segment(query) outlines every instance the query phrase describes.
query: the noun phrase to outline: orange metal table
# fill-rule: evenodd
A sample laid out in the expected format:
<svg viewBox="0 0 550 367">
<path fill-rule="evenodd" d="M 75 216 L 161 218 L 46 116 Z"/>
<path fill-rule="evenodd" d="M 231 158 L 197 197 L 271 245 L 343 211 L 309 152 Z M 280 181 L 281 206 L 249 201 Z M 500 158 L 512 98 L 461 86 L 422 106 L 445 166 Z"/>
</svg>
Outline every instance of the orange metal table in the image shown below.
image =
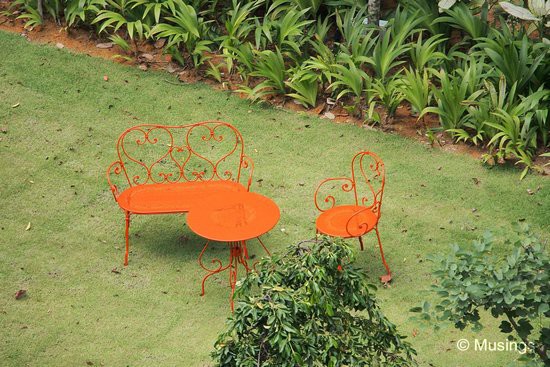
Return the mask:
<svg viewBox="0 0 550 367">
<path fill-rule="evenodd" d="M 208 274 L 203 278 L 201 287 L 203 296 L 205 281 L 213 275 L 229 269 L 229 282 L 231 289 L 230 305 L 233 311 L 233 295 L 237 278 L 237 271 L 239 263 L 244 267 L 246 271 L 250 271 L 246 241 L 256 237 L 266 252 L 270 255 L 269 251 L 259 237 L 273 228 L 278 222 L 280 215 L 279 207 L 270 199 L 257 193 L 245 192 L 224 192 L 207 196 L 200 203 L 192 207 L 187 217 L 187 222 L 191 230 L 197 234 L 208 239 L 199 256 L 199 264 Z M 230 248 L 229 263 L 224 266 L 221 260 L 215 258 L 212 262 L 216 268 L 212 269 L 204 265 L 202 258 L 209 245 L 210 241 L 227 242 Z"/>
</svg>

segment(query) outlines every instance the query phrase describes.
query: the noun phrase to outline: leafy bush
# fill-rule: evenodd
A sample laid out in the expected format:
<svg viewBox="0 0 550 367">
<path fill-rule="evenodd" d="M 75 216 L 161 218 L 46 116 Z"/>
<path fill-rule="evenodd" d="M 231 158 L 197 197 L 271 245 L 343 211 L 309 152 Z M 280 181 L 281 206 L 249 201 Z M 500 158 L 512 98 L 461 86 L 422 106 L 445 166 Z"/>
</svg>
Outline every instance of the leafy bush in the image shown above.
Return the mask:
<svg viewBox="0 0 550 367">
<path fill-rule="evenodd" d="M 216 366 L 262 367 L 329 366 L 413 366 L 412 356 L 415 352 L 398 332 L 393 324 L 387 320 L 378 306 L 374 294 L 374 286 L 367 285 L 362 271 L 353 266 L 354 252 L 344 241 L 322 237 L 315 241 L 304 241 L 295 246 L 289 246 L 284 255 L 263 260 L 259 265 L 259 272 L 252 272 L 238 285 L 236 293 L 237 305 L 234 313 L 229 320 L 227 330 L 220 335 L 215 345 L 213 356 Z"/>
<path fill-rule="evenodd" d="M 477 331 L 483 327 L 479 310 L 488 310 L 494 318 L 501 319 L 500 330 L 512 338 L 514 333 L 530 349 L 528 354 L 531 358 L 546 364 L 550 363 L 550 328 L 543 324 L 543 319 L 550 317 L 550 259 L 541 240 L 531 233 L 527 224 L 518 225 L 518 240 L 505 240 L 504 247 L 510 249 L 508 255 L 496 250 L 494 237 L 488 232 L 470 247 L 453 245 L 451 255 L 434 255 L 431 259 L 434 265 L 433 275 L 439 280 L 432 288 L 442 300 L 432 309 L 427 302 L 421 307 L 412 308 L 412 312 L 420 312 L 423 319 L 437 321 L 434 325 L 436 329 L 440 327 L 440 321 L 447 321 L 453 323 L 455 327 L 462 330 L 470 325 Z"/>
</svg>

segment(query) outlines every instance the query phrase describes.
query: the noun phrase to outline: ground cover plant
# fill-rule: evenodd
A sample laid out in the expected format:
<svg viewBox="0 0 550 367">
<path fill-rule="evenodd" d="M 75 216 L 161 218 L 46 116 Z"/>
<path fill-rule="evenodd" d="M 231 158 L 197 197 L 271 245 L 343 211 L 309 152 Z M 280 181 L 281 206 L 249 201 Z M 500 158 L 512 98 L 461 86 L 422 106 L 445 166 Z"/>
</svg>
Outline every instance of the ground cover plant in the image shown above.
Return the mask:
<svg viewBox="0 0 550 367">
<path fill-rule="evenodd" d="M 115 140 L 124 129 L 139 123 L 181 124 L 208 119 L 220 119 L 234 123 L 244 136 L 246 149 L 256 163 L 252 190 L 272 198 L 281 208 L 281 221 L 263 240 L 274 254 L 282 253 L 284 245 L 314 236 L 315 209 L 312 194 L 321 178 L 348 174 L 350 155 L 362 149 L 370 149 L 383 157 L 387 172 L 384 207 L 379 227 L 387 260 L 392 268 L 393 284 L 376 292 L 380 308 L 417 351 L 420 366 L 503 366 L 514 362 L 518 355 L 508 352 L 497 353 L 459 352 L 455 346 L 457 339 L 478 337 L 500 342 L 499 321 L 481 311 L 484 330 L 479 334 L 447 328 L 436 333 L 422 330 L 419 323 L 410 320 L 408 310 L 426 299 L 435 303 L 429 287 L 436 281 L 426 260 L 427 254 L 446 251 L 450 242 L 470 242 L 490 228 L 498 238 L 512 235 L 511 223 L 519 219 L 532 224 L 532 230 L 547 239 L 550 233 L 550 193 L 546 177 L 530 175 L 520 182 L 516 171 L 506 166 L 487 168 L 469 156 L 447 153 L 399 136 L 345 124 L 337 124 L 308 115 L 253 104 L 203 84 L 179 84 L 160 71 L 150 73 L 50 47 L 32 45 L 20 36 L 0 32 L 0 49 L 7 51 L 0 60 L 0 174 L 3 179 L 0 228 L 2 249 L 0 257 L 0 360 L 4 366 L 126 365 L 135 366 L 213 366 L 210 354 L 229 314 L 227 277 L 211 278 L 204 297 L 199 297 L 202 272 L 196 261 L 204 242 L 185 226 L 185 216 L 142 216 L 132 221 L 132 264 L 124 269 L 124 220 L 106 184 L 105 169 L 115 157 Z M 366 237 L 366 251 L 358 252 L 356 264 L 362 267 L 369 281 L 376 284 L 383 271 L 375 238 Z M 225 259 L 228 248 L 216 245 L 211 256 Z M 261 255 L 261 247 L 251 242 L 251 255 Z M 17 300 L 14 293 L 25 289 L 27 294 Z M 507 245 L 498 243 L 494 249 L 504 251 Z"/>
<path fill-rule="evenodd" d="M 145 42 L 164 42 L 164 52 L 184 66 L 224 84 L 256 101 L 268 100 L 279 103 L 291 98 L 306 107 L 316 108 L 335 98 L 337 106 L 356 118 L 371 124 L 387 124 L 392 122 L 399 106 L 406 107 L 425 124 L 427 115 L 436 116 L 439 121 L 426 132 L 445 131 L 456 141 L 483 147 L 486 152 L 483 160 L 491 164 L 511 160 L 522 167 L 522 177 L 531 170 L 541 171 L 542 167 L 533 161 L 548 150 L 550 127 L 549 106 L 550 44 L 549 37 L 550 1 L 532 0 L 525 4 L 491 0 L 475 1 L 401 0 L 396 8 L 383 14 L 388 23 L 378 28 L 380 1 L 347 1 L 249 0 L 225 2 L 202 0 L 191 1 L 123 0 L 16 0 L 11 8 L 31 27 L 39 26 L 47 15 L 68 27 L 83 26 L 93 29 L 98 35 L 108 37 L 123 49 L 139 57 L 139 47 Z M 497 93 L 508 96 L 506 103 L 495 103 L 495 85 L 503 86 Z M 504 77 L 506 84 L 499 84 Z"/>
</svg>

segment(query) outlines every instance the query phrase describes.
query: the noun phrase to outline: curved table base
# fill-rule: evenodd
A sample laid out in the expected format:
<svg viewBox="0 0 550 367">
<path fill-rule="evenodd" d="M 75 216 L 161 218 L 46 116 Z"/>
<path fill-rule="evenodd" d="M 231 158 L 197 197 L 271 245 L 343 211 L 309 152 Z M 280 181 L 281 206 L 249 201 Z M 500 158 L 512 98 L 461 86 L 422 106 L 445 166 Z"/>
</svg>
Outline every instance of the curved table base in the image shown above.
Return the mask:
<svg viewBox="0 0 550 367">
<path fill-rule="evenodd" d="M 203 256 L 207 249 L 211 241 L 208 239 L 199 256 L 198 261 L 199 265 L 208 273 L 203 278 L 201 285 L 201 296 L 204 296 L 205 292 L 205 283 L 208 278 L 215 274 L 217 274 L 227 270 L 229 271 L 229 284 L 231 288 L 230 301 L 230 305 L 232 312 L 234 309 L 233 297 L 237 280 L 239 263 L 243 266 L 247 273 L 256 267 L 257 261 L 253 264 L 251 268 L 248 264 L 247 260 L 249 260 L 248 250 L 246 245 L 246 241 L 239 241 L 227 242 L 230 248 L 229 255 L 229 260 L 228 264 L 224 266 L 221 260 L 216 258 L 211 260 L 211 263 L 215 266 L 212 268 L 206 266 L 203 261 Z M 270 252 L 259 237 L 256 237 L 267 254 L 271 256 Z"/>
</svg>

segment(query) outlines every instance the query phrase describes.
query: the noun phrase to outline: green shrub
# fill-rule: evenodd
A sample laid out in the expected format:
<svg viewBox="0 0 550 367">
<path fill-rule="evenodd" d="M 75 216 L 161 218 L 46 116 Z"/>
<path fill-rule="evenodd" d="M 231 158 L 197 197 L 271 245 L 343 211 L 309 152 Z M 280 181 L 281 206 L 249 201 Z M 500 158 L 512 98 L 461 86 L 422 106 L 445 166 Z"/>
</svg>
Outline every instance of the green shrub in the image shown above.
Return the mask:
<svg viewBox="0 0 550 367">
<path fill-rule="evenodd" d="M 493 236 L 488 232 L 470 247 L 453 245 L 451 254 L 434 256 L 430 259 L 434 265 L 433 275 L 439 280 L 432 288 L 441 299 L 433 310 L 427 302 L 421 307 L 412 308 L 411 312 L 420 312 L 422 319 L 434 322 L 434 328 L 439 328 L 442 321 L 452 322 L 456 328 L 463 330 L 470 325 L 477 331 L 483 328 L 480 310 L 488 310 L 493 317 L 501 320 L 500 330 L 514 340 L 514 335 L 530 349 L 526 354 L 529 358 L 546 364 L 550 363 L 550 329 L 546 321 L 550 315 L 550 259 L 542 241 L 531 233 L 527 225 L 522 224 L 518 226 L 518 239 L 513 242 L 509 239 L 505 241 L 504 248 L 511 249 L 505 254 L 494 246 L 496 242 Z"/>
<path fill-rule="evenodd" d="M 354 254 L 351 248 L 341 240 L 334 241 L 321 236 L 317 241 L 305 241 L 295 246 L 289 246 L 284 255 L 263 260 L 259 265 L 259 272 L 251 272 L 238 286 L 236 293 L 236 308 L 228 323 L 227 329 L 218 338 L 213 355 L 216 366 L 262 367 L 331 366 L 413 366 L 412 356 L 415 352 L 397 331 L 395 326 L 385 318 L 375 299 L 373 286 L 367 285 L 362 271 L 353 266 Z"/>
</svg>

